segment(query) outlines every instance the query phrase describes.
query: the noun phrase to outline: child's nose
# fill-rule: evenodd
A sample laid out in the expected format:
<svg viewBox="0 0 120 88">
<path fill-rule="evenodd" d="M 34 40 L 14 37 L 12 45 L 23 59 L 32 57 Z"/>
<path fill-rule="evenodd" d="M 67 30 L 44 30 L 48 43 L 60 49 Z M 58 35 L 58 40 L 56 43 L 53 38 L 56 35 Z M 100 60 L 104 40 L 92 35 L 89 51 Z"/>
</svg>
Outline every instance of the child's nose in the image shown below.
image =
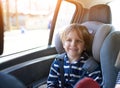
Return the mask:
<svg viewBox="0 0 120 88">
<path fill-rule="evenodd" d="M 74 46 L 76 46 L 76 41 L 72 41 L 71 45 Z"/>
</svg>

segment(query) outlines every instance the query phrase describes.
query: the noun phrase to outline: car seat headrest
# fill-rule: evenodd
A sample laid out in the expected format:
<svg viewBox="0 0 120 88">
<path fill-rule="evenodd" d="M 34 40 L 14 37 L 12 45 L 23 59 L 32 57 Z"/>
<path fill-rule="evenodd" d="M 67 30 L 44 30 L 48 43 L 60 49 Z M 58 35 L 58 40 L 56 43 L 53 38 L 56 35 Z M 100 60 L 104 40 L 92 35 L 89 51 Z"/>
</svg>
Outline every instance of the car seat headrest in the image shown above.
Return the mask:
<svg viewBox="0 0 120 88">
<path fill-rule="evenodd" d="M 88 20 L 91 21 L 98 21 L 103 23 L 110 24 L 111 22 L 111 10 L 109 6 L 104 4 L 99 4 L 94 6 L 93 6 L 90 8 L 89 13 Z"/>
<path fill-rule="evenodd" d="M 55 46 L 56 50 L 58 53 L 59 54 L 64 53 L 65 52 L 63 46 L 62 42 L 60 38 L 60 32 L 58 32 L 57 34 L 56 32 L 55 39 Z"/>
<path fill-rule="evenodd" d="M 86 26 L 90 33 L 94 35 L 96 32 L 104 23 L 96 21 L 87 21 L 81 24 L 85 26 Z"/>
</svg>

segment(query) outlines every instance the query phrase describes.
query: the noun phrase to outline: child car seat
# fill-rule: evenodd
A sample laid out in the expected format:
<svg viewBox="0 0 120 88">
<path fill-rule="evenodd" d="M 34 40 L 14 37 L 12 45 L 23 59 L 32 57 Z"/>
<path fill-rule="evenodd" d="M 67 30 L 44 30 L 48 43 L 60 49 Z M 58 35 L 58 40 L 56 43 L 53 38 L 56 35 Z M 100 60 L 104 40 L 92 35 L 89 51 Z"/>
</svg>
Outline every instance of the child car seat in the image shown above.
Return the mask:
<svg viewBox="0 0 120 88">
<path fill-rule="evenodd" d="M 120 31 L 115 31 L 111 33 L 110 33 L 106 38 L 104 42 L 102 47 L 101 48 L 100 55 L 100 59 L 102 71 L 103 77 L 103 88 L 114 88 L 115 84 L 118 71 L 118 69 L 114 66 L 115 64 L 118 53 L 120 50 Z"/>
</svg>

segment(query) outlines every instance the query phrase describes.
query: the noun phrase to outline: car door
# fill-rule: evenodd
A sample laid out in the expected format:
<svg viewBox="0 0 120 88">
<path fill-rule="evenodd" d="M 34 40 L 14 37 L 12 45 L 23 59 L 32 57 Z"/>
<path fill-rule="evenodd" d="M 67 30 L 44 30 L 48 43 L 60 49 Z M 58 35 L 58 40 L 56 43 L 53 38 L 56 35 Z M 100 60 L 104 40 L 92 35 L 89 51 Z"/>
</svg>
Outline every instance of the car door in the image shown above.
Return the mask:
<svg viewBox="0 0 120 88">
<path fill-rule="evenodd" d="M 80 22 L 81 20 L 82 12 L 83 10 L 82 5 L 71 0 L 64 0 L 66 1 L 60 0 L 51 0 L 53 1 L 45 0 L 46 1 L 38 0 L 25 0 L 27 1 L 21 0 L 2 0 L 1 4 L 3 8 L 2 7 L 4 22 L 4 47 L 3 52 L 0 57 L 0 71 L 3 72 L 13 75 L 25 85 L 29 88 L 39 86 L 45 83 L 49 72 L 50 66 L 52 62 L 58 53 L 57 52 L 54 43 L 54 35 L 65 26 L 73 22 Z M 59 11 L 59 16 L 58 14 Z"/>
</svg>

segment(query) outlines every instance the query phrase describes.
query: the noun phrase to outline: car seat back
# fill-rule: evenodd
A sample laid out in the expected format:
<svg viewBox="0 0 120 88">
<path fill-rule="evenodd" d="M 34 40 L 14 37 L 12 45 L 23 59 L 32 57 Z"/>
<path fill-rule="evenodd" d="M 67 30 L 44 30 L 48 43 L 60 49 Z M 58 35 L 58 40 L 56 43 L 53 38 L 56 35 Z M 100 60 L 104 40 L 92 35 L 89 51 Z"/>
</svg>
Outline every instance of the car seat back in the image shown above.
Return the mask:
<svg viewBox="0 0 120 88">
<path fill-rule="evenodd" d="M 95 5 L 90 8 L 88 12 L 88 20 L 82 24 L 87 25 L 85 26 L 89 29 L 90 33 L 95 33 L 98 29 L 103 23 L 106 24 L 111 24 L 112 17 L 111 16 L 111 10 L 109 6 L 105 4 L 97 4 L 99 5 Z"/>
<path fill-rule="evenodd" d="M 103 77 L 103 88 L 114 88 L 115 84 L 118 71 L 115 67 L 114 65 L 115 65 L 116 60 L 118 53 L 120 49 L 120 31 L 118 32 L 119 31 L 115 31 L 111 33 L 106 37 L 106 38 L 104 42 L 102 47 L 101 48 L 100 55 L 100 59 L 102 71 Z"/>
</svg>

